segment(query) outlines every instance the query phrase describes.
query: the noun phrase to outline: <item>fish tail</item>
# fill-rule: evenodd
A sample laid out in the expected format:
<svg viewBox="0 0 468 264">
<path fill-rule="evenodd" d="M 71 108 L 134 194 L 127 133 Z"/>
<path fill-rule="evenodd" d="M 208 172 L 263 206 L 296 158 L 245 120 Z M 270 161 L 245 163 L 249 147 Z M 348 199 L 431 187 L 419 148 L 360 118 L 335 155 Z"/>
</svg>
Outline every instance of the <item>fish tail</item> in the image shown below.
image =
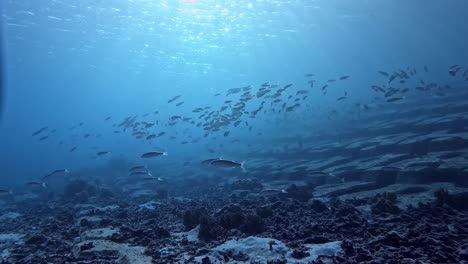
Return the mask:
<svg viewBox="0 0 468 264">
<path fill-rule="evenodd" d="M 153 175 L 152 176 L 151 172 L 148 172 L 148 175 L 152 177 Z"/>
<path fill-rule="evenodd" d="M 47 184 L 44 182 L 43 181 L 41 185 L 43 188 L 47 188 Z"/>
<path fill-rule="evenodd" d="M 163 152 L 162 155 L 164 156 L 168 156 L 168 152 Z"/>
<path fill-rule="evenodd" d="M 245 161 L 242 161 L 240 166 L 243 172 L 247 172 L 246 171 L 244 164 L 245 166 Z"/>
</svg>

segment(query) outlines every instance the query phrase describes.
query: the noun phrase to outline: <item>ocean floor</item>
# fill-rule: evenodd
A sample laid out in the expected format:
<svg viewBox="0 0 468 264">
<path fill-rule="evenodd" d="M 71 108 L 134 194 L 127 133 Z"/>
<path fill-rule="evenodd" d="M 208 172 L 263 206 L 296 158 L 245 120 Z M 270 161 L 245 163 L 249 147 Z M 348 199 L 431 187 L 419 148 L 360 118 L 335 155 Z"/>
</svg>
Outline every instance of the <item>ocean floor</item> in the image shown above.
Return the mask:
<svg viewBox="0 0 468 264">
<path fill-rule="evenodd" d="M 458 263 L 468 260 L 468 188 L 455 187 L 453 183 L 438 183 L 410 185 L 394 184 L 358 190 L 366 183 L 350 183 L 324 185 L 309 194 L 307 185 L 291 185 L 287 191 L 279 192 L 262 187 L 258 188 L 256 180 L 244 179 L 221 186 L 201 185 L 197 193 L 194 188 L 191 194 L 193 198 L 169 197 L 146 201 L 125 199 L 116 195 L 108 198 L 91 197 L 86 204 L 73 204 L 69 200 L 41 201 L 22 203 L 12 203 L 6 206 L 0 216 L 0 257 L 3 263 L 250 263 L 390 263 Z"/>
</svg>

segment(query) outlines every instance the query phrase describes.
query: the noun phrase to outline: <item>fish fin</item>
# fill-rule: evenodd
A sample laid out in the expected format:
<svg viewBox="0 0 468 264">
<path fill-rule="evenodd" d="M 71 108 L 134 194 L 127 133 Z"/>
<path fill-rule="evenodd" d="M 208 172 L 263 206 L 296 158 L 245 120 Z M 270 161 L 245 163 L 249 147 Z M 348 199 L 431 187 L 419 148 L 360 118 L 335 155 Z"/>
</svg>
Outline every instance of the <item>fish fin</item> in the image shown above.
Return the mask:
<svg viewBox="0 0 468 264">
<path fill-rule="evenodd" d="M 245 166 L 245 161 L 242 161 L 240 166 L 243 172 L 245 173 L 246 171 L 245 167 L 244 164 Z"/>
</svg>

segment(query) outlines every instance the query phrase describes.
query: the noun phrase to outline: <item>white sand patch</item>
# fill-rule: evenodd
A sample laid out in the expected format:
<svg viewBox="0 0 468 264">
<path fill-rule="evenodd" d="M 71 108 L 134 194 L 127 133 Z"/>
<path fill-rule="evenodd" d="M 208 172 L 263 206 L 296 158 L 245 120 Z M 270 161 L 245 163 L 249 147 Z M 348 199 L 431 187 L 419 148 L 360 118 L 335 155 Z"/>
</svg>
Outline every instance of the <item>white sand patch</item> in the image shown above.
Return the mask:
<svg viewBox="0 0 468 264">
<path fill-rule="evenodd" d="M 184 238 L 185 238 L 190 242 L 197 242 L 199 241 L 198 237 L 199 231 L 199 224 L 198 226 L 191 230 L 187 232 L 181 232 L 175 233 L 173 234 L 176 239 L 177 240 L 181 240 Z"/>
<path fill-rule="evenodd" d="M 10 256 L 10 253 L 9 248 L 14 244 L 23 244 L 23 239 L 24 235 L 13 233 L 3 233 L 5 234 L 0 234 L 0 262 L 4 262 L 11 263 L 7 261 Z"/>
<path fill-rule="evenodd" d="M 74 254 L 78 254 L 94 251 L 99 251 L 110 250 L 117 251 L 120 257 L 126 259 L 126 262 L 122 261 L 122 263 L 139 264 L 147 264 L 145 263 L 152 264 L 152 258 L 144 254 L 145 248 L 138 246 L 131 246 L 128 244 L 121 244 L 106 240 L 88 240 L 79 243 L 75 246 L 75 250 Z M 76 251 L 76 249 L 82 247 L 80 246 L 92 242 L 94 247 L 90 249 L 86 250 L 82 252 Z"/>
<path fill-rule="evenodd" d="M 78 224 L 79 222 L 80 224 L 81 220 L 86 219 L 87 221 L 94 222 L 98 222 L 102 220 L 102 218 L 98 216 L 82 216 L 84 217 L 80 217 L 78 220 Z"/>
<path fill-rule="evenodd" d="M 0 221 L 8 220 L 11 219 L 15 219 L 21 216 L 21 214 L 14 212 L 8 212 L 0 216 Z"/>
<path fill-rule="evenodd" d="M 110 205 L 108 206 L 100 207 L 96 207 L 97 210 L 104 211 L 110 211 L 118 209 L 120 207 L 117 205 Z"/>
<path fill-rule="evenodd" d="M 139 208 L 137 209 L 142 210 L 154 210 L 156 209 L 158 205 L 162 205 L 162 203 L 155 201 L 150 201 L 148 202 L 147 202 L 143 204 L 138 205 Z"/>
<path fill-rule="evenodd" d="M 132 198 L 136 198 L 141 197 L 150 196 L 154 195 L 154 191 L 148 189 L 144 189 L 142 190 L 137 190 L 131 193 L 130 195 Z"/>
<path fill-rule="evenodd" d="M 23 235 L 14 233 L 3 233 L 5 234 L 0 234 L 0 243 L 5 242 L 21 242 L 23 237 Z"/>
<path fill-rule="evenodd" d="M 202 259 L 208 256 L 212 262 L 217 261 L 221 263 L 230 263 L 234 264 L 259 262 L 257 263 L 265 263 L 270 260 L 285 260 L 289 263 L 309 263 L 317 259 L 319 255 L 323 255 L 332 256 L 341 254 L 341 241 L 332 242 L 323 244 L 306 244 L 305 246 L 310 256 L 304 258 L 299 260 L 292 257 L 291 254 L 294 251 L 288 247 L 281 241 L 273 239 L 250 236 L 246 238 L 237 240 L 230 240 L 212 249 L 212 252 L 206 255 L 196 257 L 195 259 L 196 263 L 201 263 Z M 227 262 L 224 261 L 223 254 L 223 253 L 230 251 L 235 255 L 242 255 L 247 256 L 248 260 L 244 261 L 237 261 L 232 259 Z M 270 243 L 273 243 L 272 250 L 270 250 Z"/>
<path fill-rule="evenodd" d="M 99 228 L 97 229 L 93 229 L 85 231 L 80 235 L 82 240 L 101 239 L 105 239 L 110 237 L 114 234 L 118 233 L 119 231 L 118 229 L 108 228 Z"/>
</svg>

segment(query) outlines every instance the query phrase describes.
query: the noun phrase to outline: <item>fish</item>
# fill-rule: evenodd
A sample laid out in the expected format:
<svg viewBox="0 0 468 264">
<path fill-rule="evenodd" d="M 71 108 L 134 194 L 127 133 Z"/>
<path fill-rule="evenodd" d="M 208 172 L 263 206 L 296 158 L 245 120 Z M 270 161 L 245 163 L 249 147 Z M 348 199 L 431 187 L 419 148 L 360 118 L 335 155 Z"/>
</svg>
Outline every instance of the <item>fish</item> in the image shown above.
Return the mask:
<svg viewBox="0 0 468 264">
<path fill-rule="evenodd" d="M 338 79 L 341 80 L 345 80 L 351 77 L 352 76 L 342 76 Z"/>
<path fill-rule="evenodd" d="M 397 98 L 392 98 L 385 100 L 388 102 L 395 102 L 403 99 L 403 97 L 395 97 Z"/>
<path fill-rule="evenodd" d="M 103 120 L 107 121 L 111 119 L 113 117 L 110 116 L 106 118 Z"/>
<path fill-rule="evenodd" d="M 155 134 L 150 134 L 152 135 L 148 135 L 146 138 L 146 140 L 148 140 L 153 139 L 157 137 Z"/>
<path fill-rule="evenodd" d="M 313 74 L 312 74 L 308 73 L 310 74 L 306 74 L 303 76 L 308 77 L 312 77 L 315 75 Z"/>
<path fill-rule="evenodd" d="M 146 177 L 142 178 L 145 180 L 152 181 L 162 181 L 164 180 L 160 177 L 156 177 L 148 176 L 150 177 Z"/>
<path fill-rule="evenodd" d="M 140 165 L 139 166 L 135 166 L 129 169 L 131 171 L 141 171 L 146 169 L 146 166 Z"/>
<path fill-rule="evenodd" d="M 185 103 L 184 102 L 184 101 L 177 103 L 176 106 L 180 106 Z"/>
<path fill-rule="evenodd" d="M 0 189 L 0 195 L 8 194 L 12 195 L 10 194 L 13 194 L 12 190 L 8 189 Z"/>
<path fill-rule="evenodd" d="M 449 73 L 450 75 L 455 77 L 458 72 L 461 68 L 453 68 L 452 70 L 452 67 L 449 71 Z"/>
<path fill-rule="evenodd" d="M 46 178 L 48 178 L 54 176 L 68 174 L 69 172 L 69 170 L 67 169 L 59 169 L 57 170 L 56 170 L 44 176 L 43 179 Z"/>
<path fill-rule="evenodd" d="M 388 77 L 389 75 L 387 72 L 383 71 L 379 71 L 377 72 L 384 76 Z"/>
<path fill-rule="evenodd" d="M 347 98 L 346 96 L 342 96 L 342 97 L 337 98 L 337 101 L 339 101 L 343 100 Z"/>
<path fill-rule="evenodd" d="M 30 186 L 39 186 L 43 188 L 46 188 L 47 186 L 45 182 L 32 181 L 25 183 Z"/>
<path fill-rule="evenodd" d="M 203 160 L 201 163 L 201 164 L 206 165 L 210 165 L 211 163 L 212 162 L 221 159 L 219 158 L 213 158 L 215 159 L 211 159 Z M 210 154 L 211 153 L 213 153 L 216 151 L 209 149 Z"/>
<path fill-rule="evenodd" d="M 96 153 L 97 156 L 100 156 L 111 153 L 108 151 L 101 151 Z"/>
<path fill-rule="evenodd" d="M 48 127 L 44 127 L 32 133 L 32 136 L 35 136 L 39 134 L 48 129 Z"/>
<path fill-rule="evenodd" d="M 150 152 L 147 152 L 141 155 L 141 158 L 151 158 L 159 156 L 167 156 L 168 154 L 167 152 L 163 152 L 154 151 Z"/>
<path fill-rule="evenodd" d="M 181 97 L 181 95 L 178 95 L 174 97 L 167 101 L 169 102 L 167 103 L 171 103 Z"/>
<path fill-rule="evenodd" d="M 226 137 L 229 135 L 230 131 L 227 131 L 223 134 L 225 138 Z"/>
<path fill-rule="evenodd" d="M 234 161 L 222 159 L 216 159 L 209 163 L 209 165 L 216 167 L 225 168 L 240 168 L 243 170 L 245 170 L 244 165 L 245 162 L 241 162 L 241 163 Z"/>
<path fill-rule="evenodd" d="M 296 92 L 296 96 L 297 95 L 307 94 L 309 92 L 306 90 L 300 90 Z"/>
<path fill-rule="evenodd" d="M 152 176 L 151 172 L 147 171 L 134 171 L 130 172 L 129 176 L 147 176 L 152 177 Z"/>
<path fill-rule="evenodd" d="M 76 147 L 72 147 L 69 152 L 72 152 L 76 150 L 78 148 Z"/>
<path fill-rule="evenodd" d="M 44 136 L 38 139 L 41 141 L 45 140 L 50 136 Z"/>
</svg>

